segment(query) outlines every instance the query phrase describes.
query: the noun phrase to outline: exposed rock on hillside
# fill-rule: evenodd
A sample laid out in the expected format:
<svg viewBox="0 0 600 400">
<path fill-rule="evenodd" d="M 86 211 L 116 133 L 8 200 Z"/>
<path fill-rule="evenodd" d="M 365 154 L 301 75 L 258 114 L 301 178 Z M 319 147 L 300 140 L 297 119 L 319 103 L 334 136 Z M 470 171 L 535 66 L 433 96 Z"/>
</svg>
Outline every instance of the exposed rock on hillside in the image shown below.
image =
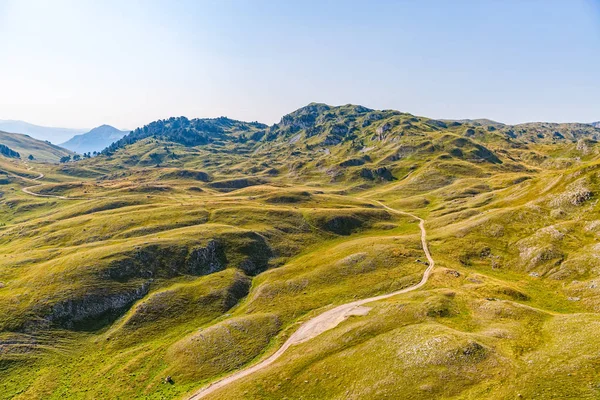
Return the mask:
<svg viewBox="0 0 600 400">
<path fill-rule="evenodd" d="M 239 179 L 234 179 L 219 181 L 212 182 L 209 186 L 216 189 L 227 190 L 233 190 L 245 188 L 250 186 L 254 186 L 259 185 L 266 183 L 266 181 L 262 179 L 254 178 L 243 178 Z"/>
<path fill-rule="evenodd" d="M 125 289 L 124 291 L 115 293 L 109 290 L 98 289 L 91 293 L 80 296 L 55 304 L 45 318 L 50 324 L 69 329 L 96 329 L 109 322 L 115 319 L 120 315 L 136 301 L 147 294 L 150 286 L 150 281 L 142 283 L 139 287 L 132 289 Z"/>
<path fill-rule="evenodd" d="M 189 248 L 185 246 L 152 244 L 130 252 L 123 253 L 110 263 L 108 267 L 101 272 L 101 278 L 124 282 L 132 279 L 143 278 L 172 277 L 183 274 L 200 275 L 207 275 L 231 266 L 244 270 L 247 274 L 254 275 L 267 269 L 269 260 L 273 255 L 273 251 L 262 236 L 253 232 L 242 232 L 229 237 L 225 235 L 220 238 L 210 239 L 206 245 Z M 236 260 L 235 264 L 231 265 L 232 260 Z M 228 245 L 231 240 L 232 246 Z"/>
<path fill-rule="evenodd" d="M 0 144 L 0 155 L 2 155 L 9 158 L 20 158 L 20 154 L 17 152 L 11 149 L 7 146 L 2 144 Z"/>
<path fill-rule="evenodd" d="M 189 179 L 204 182 L 209 182 L 211 179 L 208 173 L 201 171 L 185 169 L 177 169 L 166 173 L 161 176 L 162 179 L 178 179 L 176 178 Z"/>
<path fill-rule="evenodd" d="M 391 181 L 395 179 L 390 170 L 385 167 L 379 167 L 381 168 L 372 169 L 364 168 L 360 170 L 360 176 L 368 180 L 374 180 L 378 178 L 385 181 Z"/>
<path fill-rule="evenodd" d="M 227 262 L 224 246 L 218 240 L 210 240 L 205 247 L 196 248 L 191 251 L 186 261 L 187 271 L 194 275 L 206 275 L 224 269 Z"/>
<path fill-rule="evenodd" d="M 550 206 L 555 208 L 567 205 L 578 206 L 582 204 L 588 200 L 592 197 L 592 191 L 588 188 L 584 179 L 580 179 L 567 186 L 567 190 L 557 196 L 555 196 L 549 201 Z"/>
</svg>

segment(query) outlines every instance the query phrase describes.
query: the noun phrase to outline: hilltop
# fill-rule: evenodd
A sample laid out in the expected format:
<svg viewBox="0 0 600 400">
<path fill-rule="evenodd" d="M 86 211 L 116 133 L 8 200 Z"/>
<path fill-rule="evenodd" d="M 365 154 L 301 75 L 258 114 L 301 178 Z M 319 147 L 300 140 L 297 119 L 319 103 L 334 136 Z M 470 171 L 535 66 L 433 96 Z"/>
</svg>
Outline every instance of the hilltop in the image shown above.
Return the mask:
<svg viewBox="0 0 600 400">
<path fill-rule="evenodd" d="M 349 398 L 595 398 L 599 397 L 596 329 L 600 326 L 600 276 L 597 257 L 600 238 L 600 149 L 597 140 L 600 130 L 589 125 L 537 123 L 512 126 L 484 121 L 443 121 L 392 110 L 375 110 L 357 105 L 332 106 L 313 103 L 287 114 L 272 126 L 223 118 L 205 119 L 169 118 L 136 129 L 94 157 L 61 164 L 27 164 L 22 160 L 0 156 L 0 394 L 0 398 L 186 398 L 197 389 L 272 356 L 288 339 L 300 337 L 271 364 L 208 395 L 210 399 Z M 340 305 L 392 293 L 349 311 L 327 329 L 315 324 L 316 336 L 298 328 Z"/>
<path fill-rule="evenodd" d="M 99 152 L 114 142 L 116 142 L 128 133 L 128 131 L 121 131 L 109 125 L 103 125 L 98 127 L 97 127 L 86 133 L 75 136 L 60 145 L 62 147 L 81 154 L 95 152 Z"/>
<path fill-rule="evenodd" d="M 70 155 L 71 152 L 53 144 L 35 139 L 27 135 L 4 132 L 0 131 L 0 143 L 7 146 L 20 154 L 21 158 L 26 158 L 31 154 L 37 161 L 54 162 L 58 162 L 61 157 Z"/>
<path fill-rule="evenodd" d="M 177 117 L 153 122 L 141 128 L 138 128 L 106 148 L 104 153 L 109 154 L 128 145 L 147 138 L 152 138 L 159 139 L 188 146 L 202 145 L 217 142 L 224 142 L 228 141 L 239 142 L 244 142 L 250 138 L 257 130 L 266 128 L 268 126 L 256 122 L 250 123 L 234 120 L 224 117 L 212 119 L 194 119 L 190 120 L 185 117 Z"/>
</svg>

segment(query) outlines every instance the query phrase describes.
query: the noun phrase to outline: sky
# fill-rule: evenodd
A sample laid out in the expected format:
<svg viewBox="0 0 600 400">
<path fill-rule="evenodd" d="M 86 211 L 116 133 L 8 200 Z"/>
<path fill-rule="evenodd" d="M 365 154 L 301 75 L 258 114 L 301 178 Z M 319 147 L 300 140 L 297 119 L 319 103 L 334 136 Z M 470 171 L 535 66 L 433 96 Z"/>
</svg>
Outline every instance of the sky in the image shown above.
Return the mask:
<svg viewBox="0 0 600 400">
<path fill-rule="evenodd" d="M 0 119 L 17 119 L 41 125 L 88 129 L 105 123 L 128 130 L 158 119 L 184 115 L 190 118 L 227 116 L 236 119 L 274 123 L 288 113 L 313 101 L 336 105 L 352 103 L 378 109 L 393 109 L 433 118 L 488 118 L 507 123 L 536 121 L 587 122 L 600 120 L 600 0 L 414 0 L 410 1 L 344 0 L 220 0 L 216 1 L 98 0 L 0 0 Z"/>
</svg>

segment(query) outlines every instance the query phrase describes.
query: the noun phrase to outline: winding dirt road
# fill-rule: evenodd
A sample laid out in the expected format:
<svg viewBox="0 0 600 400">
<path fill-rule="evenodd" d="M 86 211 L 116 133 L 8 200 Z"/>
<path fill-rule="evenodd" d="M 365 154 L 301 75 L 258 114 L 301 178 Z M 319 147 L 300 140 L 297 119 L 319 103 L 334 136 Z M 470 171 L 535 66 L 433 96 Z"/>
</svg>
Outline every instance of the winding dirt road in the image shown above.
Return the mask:
<svg viewBox="0 0 600 400">
<path fill-rule="evenodd" d="M 40 186 L 42 186 L 42 184 L 38 184 L 31 186 L 22 188 L 22 191 L 27 194 L 33 196 L 37 197 L 52 198 L 64 200 L 76 200 L 76 198 L 72 198 L 64 196 L 53 195 L 41 194 L 33 192 L 30 189 Z M 29 180 L 33 181 L 37 181 L 43 178 L 44 178 L 44 174 L 40 173 L 41 174 L 37 177 Z"/>
<path fill-rule="evenodd" d="M 63 196 L 47 195 L 36 193 L 29 190 L 36 187 L 43 185 L 41 184 L 31 186 L 22 188 L 22 191 L 27 194 L 32 196 L 39 197 L 48 197 L 50 198 L 69 199 Z M 37 181 L 43 179 L 45 175 L 41 173 L 38 177 L 29 180 L 32 181 Z"/>
<path fill-rule="evenodd" d="M 70 197 L 64 196 L 43 194 L 35 193 L 30 190 L 36 187 L 44 185 L 38 182 L 38 184 L 22 188 L 22 192 L 35 197 L 52 198 L 63 200 L 81 200 L 81 198 Z M 13 173 L 9 173 L 9 175 L 25 181 L 31 182 L 35 182 L 41 180 L 46 176 L 42 173 L 38 174 L 40 175 L 35 178 L 27 178 Z M 34 168 L 25 163 L 27 170 L 31 170 Z"/>
<path fill-rule="evenodd" d="M 310 340 L 326 331 L 334 328 L 350 316 L 355 315 L 366 315 L 370 309 L 363 304 L 386 299 L 397 295 L 413 291 L 425 285 L 434 267 L 435 263 L 428 248 L 426 237 L 425 221 L 421 218 L 409 213 L 393 209 L 379 201 L 375 202 L 392 213 L 408 216 L 418 220 L 421 233 L 421 241 L 423 249 L 429 264 L 420 282 L 414 285 L 391 293 L 363 299 L 338 306 L 319 315 L 305 322 L 297 331 L 293 333 L 278 351 L 259 363 L 216 381 L 199 390 L 188 399 L 195 400 L 200 399 L 242 378 L 252 374 L 268 366 L 274 362 L 291 346 Z"/>
</svg>

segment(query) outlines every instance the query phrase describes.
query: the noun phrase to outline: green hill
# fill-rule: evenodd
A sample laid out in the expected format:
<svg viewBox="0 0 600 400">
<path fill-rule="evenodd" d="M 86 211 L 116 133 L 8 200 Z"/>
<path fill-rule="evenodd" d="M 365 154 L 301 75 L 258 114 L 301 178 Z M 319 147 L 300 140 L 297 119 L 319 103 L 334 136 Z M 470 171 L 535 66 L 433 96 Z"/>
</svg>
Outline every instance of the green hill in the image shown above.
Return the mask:
<svg viewBox="0 0 600 400">
<path fill-rule="evenodd" d="M 357 105 L 332 106 L 314 103 L 288 114 L 272 126 L 220 118 L 189 120 L 182 117 L 154 122 L 131 133 L 97 157 L 61 164 L 34 164 L 32 171 L 18 159 L 0 158 L 0 259 L 0 399 L 60 398 L 186 398 L 199 388 L 271 356 L 305 322 L 339 305 L 408 288 L 420 282 L 427 267 L 418 220 L 402 211 L 421 218 L 435 266 L 429 280 L 416 290 L 366 304 L 310 340 L 292 345 L 274 363 L 209 395 L 206 399 L 357 398 L 402 398 L 421 399 L 596 398 L 600 397 L 597 328 L 600 324 L 600 273 L 598 263 L 600 232 L 600 154 L 596 129 L 588 125 L 536 123 L 513 126 L 472 121 L 442 121 L 391 110 L 373 110 Z"/>
<path fill-rule="evenodd" d="M 260 129 L 265 129 L 267 126 L 259 123 L 248 123 L 229 119 L 225 117 L 213 119 L 194 119 L 190 120 L 184 117 L 178 117 L 165 120 L 156 121 L 141 128 L 136 129 L 121 139 L 107 147 L 104 151 L 105 154 L 109 154 L 125 146 L 146 138 L 153 138 L 160 139 L 189 146 L 201 145 L 211 143 L 217 143 L 226 141 L 241 142 L 245 141 Z"/>
<path fill-rule="evenodd" d="M 54 162 L 58 162 L 61 157 L 72 154 L 70 151 L 57 146 L 50 143 L 34 139 L 29 136 L 21 134 L 9 133 L 0 131 L 0 144 L 7 146 L 21 155 L 21 158 L 26 158 L 31 154 L 37 161 Z"/>
</svg>

